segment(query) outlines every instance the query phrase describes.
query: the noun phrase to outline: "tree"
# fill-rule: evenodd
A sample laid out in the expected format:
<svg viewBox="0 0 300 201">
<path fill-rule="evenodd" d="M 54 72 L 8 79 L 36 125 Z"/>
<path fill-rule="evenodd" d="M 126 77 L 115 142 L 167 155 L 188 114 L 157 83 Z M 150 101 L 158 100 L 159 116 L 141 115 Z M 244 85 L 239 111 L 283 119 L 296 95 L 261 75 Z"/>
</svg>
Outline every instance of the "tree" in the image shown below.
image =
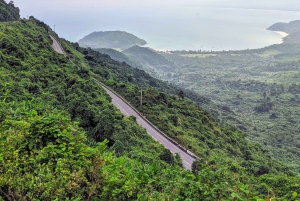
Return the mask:
<svg viewBox="0 0 300 201">
<path fill-rule="evenodd" d="M 192 172 L 195 174 L 199 172 L 200 172 L 202 165 L 201 161 L 197 159 L 192 163 Z"/>
<path fill-rule="evenodd" d="M 13 8 L 14 6 L 14 1 L 10 1 L 8 5 L 12 6 Z"/>
<path fill-rule="evenodd" d="M 174 159 L 173 155 L 170 150 L 166 149 L 165 149 L 163 153 L 159 156 L 161 160 L 162 160 L 168 163 L 169 164 L 174 164 Z"/>
<path fill-rule="evenodd" d="M 183 101 L 184 97 L 184 93 L 181 89 L 178 94 L 179 101 L 181 98 Z"/>
</svg>

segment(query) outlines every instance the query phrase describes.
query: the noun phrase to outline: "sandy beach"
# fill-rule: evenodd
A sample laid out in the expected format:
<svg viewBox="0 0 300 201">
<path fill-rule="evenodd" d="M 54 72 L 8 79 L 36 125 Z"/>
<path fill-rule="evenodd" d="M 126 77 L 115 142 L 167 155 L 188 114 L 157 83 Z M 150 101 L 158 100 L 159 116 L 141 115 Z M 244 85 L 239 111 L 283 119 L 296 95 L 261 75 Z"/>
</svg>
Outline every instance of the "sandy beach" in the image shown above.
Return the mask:
<svg viewBox="0 0 300 201">
<path fill-rule="evenodd" d="M 280 42 L 278 43 L 280 44 L 284 42 L 284 38 L 289 35 L 288 33 L 280 31 L 273 31 L 281 35 L 282 37 Z"/>
</svg>

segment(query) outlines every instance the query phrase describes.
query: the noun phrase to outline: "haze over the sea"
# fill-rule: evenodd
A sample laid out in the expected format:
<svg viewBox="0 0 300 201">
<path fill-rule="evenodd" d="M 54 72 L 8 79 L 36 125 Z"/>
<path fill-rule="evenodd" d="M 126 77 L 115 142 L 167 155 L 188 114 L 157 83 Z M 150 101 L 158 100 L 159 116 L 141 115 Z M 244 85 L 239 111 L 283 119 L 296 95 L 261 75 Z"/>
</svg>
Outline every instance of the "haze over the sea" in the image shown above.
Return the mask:
<svg viewBox="0 0 300 201">
<path fill-rule="evenodd" d="M 193 0 L 189 1 L 177 0 L 167 0 L 163 1 L 153 0 L 147 0 L 143 1 L 131 0 L 126 1 L 116 0 L 107 1 L 99 0 L 85 0 L 87 1 L 71 0 L 61 1 L 55 0 L 46 2 L 35 0 L 15 0 L 15 5 L 20 7 L 22 12 L 22 17 L 26 17 L 32 15 L 55 28 L 59 35 L 71 41 L 77 41 L 88 34 L 94 31 L 123 30 L 133 34 L 147 41 L 149 47 L 156 49 L 181 50 L 226 50 L 254 48 L 258 48 L 279 43 L 282 37 L 279 33 L 264 30 L 276 22 L 288 22 L 292 20 L 300 19 L 300 6 L 298 0 L 271 0 L 244 2 L 236 0 L 216 0 L 212 1 L 204 0 Z"/>
</svg>

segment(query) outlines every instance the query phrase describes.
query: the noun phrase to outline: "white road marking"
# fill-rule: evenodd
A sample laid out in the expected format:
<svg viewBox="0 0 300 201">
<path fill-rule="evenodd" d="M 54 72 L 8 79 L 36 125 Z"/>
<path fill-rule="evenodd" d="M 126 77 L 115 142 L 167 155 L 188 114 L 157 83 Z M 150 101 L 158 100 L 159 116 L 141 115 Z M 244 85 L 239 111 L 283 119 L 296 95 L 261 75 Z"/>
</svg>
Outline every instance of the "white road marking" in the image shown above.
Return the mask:
<svg viewBox="0 0 300 201">
<path fill-rule="evenodd" d="M 184 162 L 190 165 L 192 165 L 186 161 L 187 160 L 182 159 Z"/>
<path fill-rule="evenodd" d="M 120 110 L 121 110 L 124 115 L 126 113 L 129 117 L 129 113 L 132 113 L 135 117 L 136 115 L 137 122 L 138 124 L 145 128 L 152 138 L 158 142 L 163 145 L 172 152 L 174 151 L 180 155 L 181 158 L 185 168 L 190 169 L 192 165 L 183 158 L 186 157 L 191 157 L 188 153 L 184 152 L 183 153 L 179 147 L 177 147 L 179 152 L 176 152 L 175 150 L 171 151 L 170 148 L 167 147 L 171 145 L 167 145 L 165 141 L 167 140 L 169 143 L 169 141 L 158 133 L 159 135 L 157 140 L 154 136 L 157 134 L 153 134 L 153 130 L 155 132 L 156 130 L 149 124 L 143 119 L 139 118 L 139 114 L 137 113 L 129 107 L 127 112 L 118 102 L 123 103 L 123 100 L 122 100 L 117 97 L 118 98 L 112 98 L 112 101 L 115 106 Z M 124 101 L 125 105 L 126 107 L 127 105 Z M 163 139 L 160 139 L 160 137 L 163 137 Z M 113 95 L 109 93 L 112 97 Z M 149 127 L 147 127 L 150 126 L 150 130 L 149 131 Z M 146 125 L 148 125 L 148 126 L 144 127 Z M 170 143 L 173 145 L 171 141 Z M 191 160 L 194 161 L 194 159 Z M 109 90 L 108 92 L 110 92 Z M 159 139 L 161 140 L 158 140 Z"/>
<path fill-rule="evenodd" d="M 116 100 L 112 99 L 113 103 L 114 102 L 119 106 L 120 110 L 122 110 L 129 116 L 130 116 L 128 112 L 119 104 Z"/>
</svg>

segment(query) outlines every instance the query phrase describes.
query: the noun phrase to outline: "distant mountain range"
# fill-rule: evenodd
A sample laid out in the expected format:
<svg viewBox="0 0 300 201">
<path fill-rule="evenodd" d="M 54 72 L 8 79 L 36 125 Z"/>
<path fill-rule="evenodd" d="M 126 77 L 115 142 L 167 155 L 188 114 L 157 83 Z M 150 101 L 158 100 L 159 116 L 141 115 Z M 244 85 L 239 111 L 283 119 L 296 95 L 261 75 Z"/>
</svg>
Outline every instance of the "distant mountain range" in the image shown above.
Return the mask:
<svg viewBox="0 0 300 201">
<path fill-rule="evenodd" d="M 79 41 L 80 46 L 84 47 L 99 48 L 103 48 L 122 49 L 126 49 L 136 45 L 145 45 L 147 42 L 144 40 L 139 38 L 132 34 L 122 31 L 102 31 L 98 32 L 94 32 L 86 36 L 80 40 Z"/>
</svg>

